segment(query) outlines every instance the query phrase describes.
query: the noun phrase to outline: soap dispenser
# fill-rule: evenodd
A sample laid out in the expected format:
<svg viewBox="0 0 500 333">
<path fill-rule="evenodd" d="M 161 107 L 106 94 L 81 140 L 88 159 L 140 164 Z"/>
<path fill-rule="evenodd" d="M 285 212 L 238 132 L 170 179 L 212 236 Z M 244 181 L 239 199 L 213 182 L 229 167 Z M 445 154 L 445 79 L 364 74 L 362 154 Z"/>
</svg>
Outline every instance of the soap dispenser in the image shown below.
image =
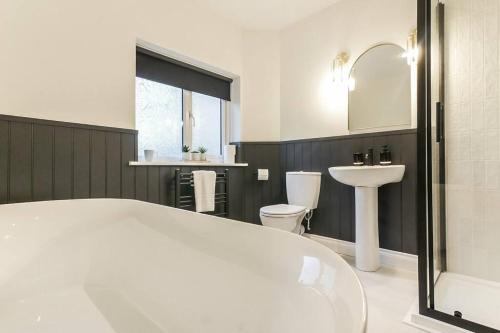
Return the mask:
<svg viewBox="0 0 500 333">
<path fill-rule="evenodd" d="M 365 156 L 365 162 L 364 164 L 368 166 L 373 166 L 374 156 L 374 151 L 372 147 L 368 148 L 368 151 Z"/>
<path fill-rule="evenodd" d="M 389 147 L 388 145 L 384 145 L 383 147 L 382 145 L 382 150 L 380 154 L 380 165 L 388 165 L 392 164 L 391 151 L 390 153 Z"/>
</svg>

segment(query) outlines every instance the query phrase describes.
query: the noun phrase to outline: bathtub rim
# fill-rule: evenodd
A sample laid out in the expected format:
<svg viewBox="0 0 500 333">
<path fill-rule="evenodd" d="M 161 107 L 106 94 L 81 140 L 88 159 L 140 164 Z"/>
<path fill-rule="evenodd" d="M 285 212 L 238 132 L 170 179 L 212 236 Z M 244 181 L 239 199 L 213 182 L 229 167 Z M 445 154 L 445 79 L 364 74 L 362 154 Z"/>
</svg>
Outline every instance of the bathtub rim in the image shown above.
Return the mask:
<svg viewBox="0 0 500 333">
<path fill-rule="evenodd" d="M 344 258 L 333 250 L 322 244 L 309 238 L 293 233 L 275 228 L 255 224 L 228 218 L 205 214 L 203 217 L 225 223 L 243 223 L 244 228 L 252 228 L 256 230 L 266 230 L 266 233 L 280 233 L 285 237 L 294 238 L 303 242 L 309 242 L 313 247 L 320 248 L 325 252 L 336 257 L 336 261 L 347 267 L 347 271 L 354 277 L 355 284 L 360 289 L 362 301 L 361 328 L 360 333 L 365 333 L 366 331 L 368 318 L 368 310 L 366 294 L 363 286 L 358 276 L 352 266 L 348 264 Z M 189 215 L 193 214 L 194 215 L 199 216 L 200 213 L 181 209 L 174 207 L 133 199 L 121 198 L 81 198 L 77 199 L 48 200 L 38 201 L 0 204 L 0 214 L 3 207 L 24 206 L 50 204 L 55 204 L 59 202 L 102 202 L 106 201 L 123 202 L 130 202 L 144 206 L 160 207 L 166 209 L 171 209 Z"/>
</svg>

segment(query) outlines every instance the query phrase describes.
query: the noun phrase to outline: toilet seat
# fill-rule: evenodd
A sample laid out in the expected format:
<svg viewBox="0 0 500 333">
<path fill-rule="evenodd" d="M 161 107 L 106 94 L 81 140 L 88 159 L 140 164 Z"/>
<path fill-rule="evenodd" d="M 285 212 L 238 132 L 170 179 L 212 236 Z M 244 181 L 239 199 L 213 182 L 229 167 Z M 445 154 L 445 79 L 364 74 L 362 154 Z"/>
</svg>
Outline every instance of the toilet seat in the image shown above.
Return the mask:
<svg viewBox="0 0 500 333">
<path fill-rule="evenodd" d="M 293 205 L 283 204 L 276 204 L 278 205 L 265 206 L 260 209 L 260 214 L 264 216 L 280 218 L 281 217 L 288 217 L 302 215 L 306 213 L 306 207 Z"/>
</svg>

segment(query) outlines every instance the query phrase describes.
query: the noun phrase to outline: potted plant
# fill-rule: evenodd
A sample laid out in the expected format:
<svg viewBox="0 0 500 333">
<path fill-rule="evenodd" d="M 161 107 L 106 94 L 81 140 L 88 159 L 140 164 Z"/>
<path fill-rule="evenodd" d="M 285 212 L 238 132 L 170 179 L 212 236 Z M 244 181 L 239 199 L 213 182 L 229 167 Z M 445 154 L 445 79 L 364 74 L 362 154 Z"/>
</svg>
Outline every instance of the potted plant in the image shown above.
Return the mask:
<svg viewBox="0 0 500 333">
<path fill-rule="evenodd" d="M 207 148 L 203 147 L 205 146 L 200 146 L 198 149 L 198 150 L 200 154 L 200 160 L 202 161 L 206 161 L 206 156 Z"/>
<path fill-rule="evenodd" d="M 187 161 L 191 160 L 190 147 L 188 145 L 184 145 L 182 148 L 182 159 L 186 161 Z"/>
<path fill-rule="evenodd" d="M 191 153 L 191 157 L 193 161 L 200 161 L 200 156 L 201 154 L 197 151 L 192 151 Z"/>
</svg>

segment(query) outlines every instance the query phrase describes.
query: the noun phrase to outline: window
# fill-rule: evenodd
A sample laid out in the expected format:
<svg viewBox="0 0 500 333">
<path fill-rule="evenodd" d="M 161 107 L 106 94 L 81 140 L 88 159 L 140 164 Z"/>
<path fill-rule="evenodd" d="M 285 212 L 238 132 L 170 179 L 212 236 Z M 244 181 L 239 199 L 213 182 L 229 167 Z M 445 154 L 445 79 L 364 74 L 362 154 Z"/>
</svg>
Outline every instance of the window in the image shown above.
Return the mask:
<svg viewBox="0 0 500 333">
<path fill-rule="evenodd" d="M 150 149 L 155 150 L 156 158 L 161 159 L 179 159 L 183 145 L 187 145 L 196 150 L 203 145 L 207 150 L 207 154 L 213 157 L 222 155 L 222 147 L 224 143 L 225 111 L 225 101 L 218 98 L 185 90 L 179 88 L 137 77 L 136 82 L 136 128 L 139 132 L 138 141 L 139 158 L 144 160 L 144 149 Z"/>
<path fill-rule="evenodd" d="M 212 158 L 221 156 L 226 134 L 226 106 L 230 98 L 230 84 L 232 80 L 221 76 L 163 56 L 137 46 L 136 55 L 136 128 L 139 132 L 138 139 L 138 151 L 139 159 L 144 159 L 144 150 L 151 149 L 155 151 L 157 159 L 179 159 L 183 145 L 189 145 L 193 151 L 203 146 L 207 149 L 207 155 Z"/>
<path fill-rule="evenodd" d="M 192 93 L 192 141 L 191 141 L 193 149 L 197 150 L 201 146 L 207 148 L 210 155 L 221 155 L 222 143 L 222 115 L 221 100 L 217 98 L 197 93 Z"/>
<path fill-rule="evenodd" d="M 144 159 L 144 149 L 151 149 L 155 150 L 157 157 L 162 158 L 179 155 L 183 141 L 182 121 L 183 115 L 183 94 L 182 89 L 136 77 L 136 128 L 139 132 L 138 141 L 139 158 Z"/>
</svg>

